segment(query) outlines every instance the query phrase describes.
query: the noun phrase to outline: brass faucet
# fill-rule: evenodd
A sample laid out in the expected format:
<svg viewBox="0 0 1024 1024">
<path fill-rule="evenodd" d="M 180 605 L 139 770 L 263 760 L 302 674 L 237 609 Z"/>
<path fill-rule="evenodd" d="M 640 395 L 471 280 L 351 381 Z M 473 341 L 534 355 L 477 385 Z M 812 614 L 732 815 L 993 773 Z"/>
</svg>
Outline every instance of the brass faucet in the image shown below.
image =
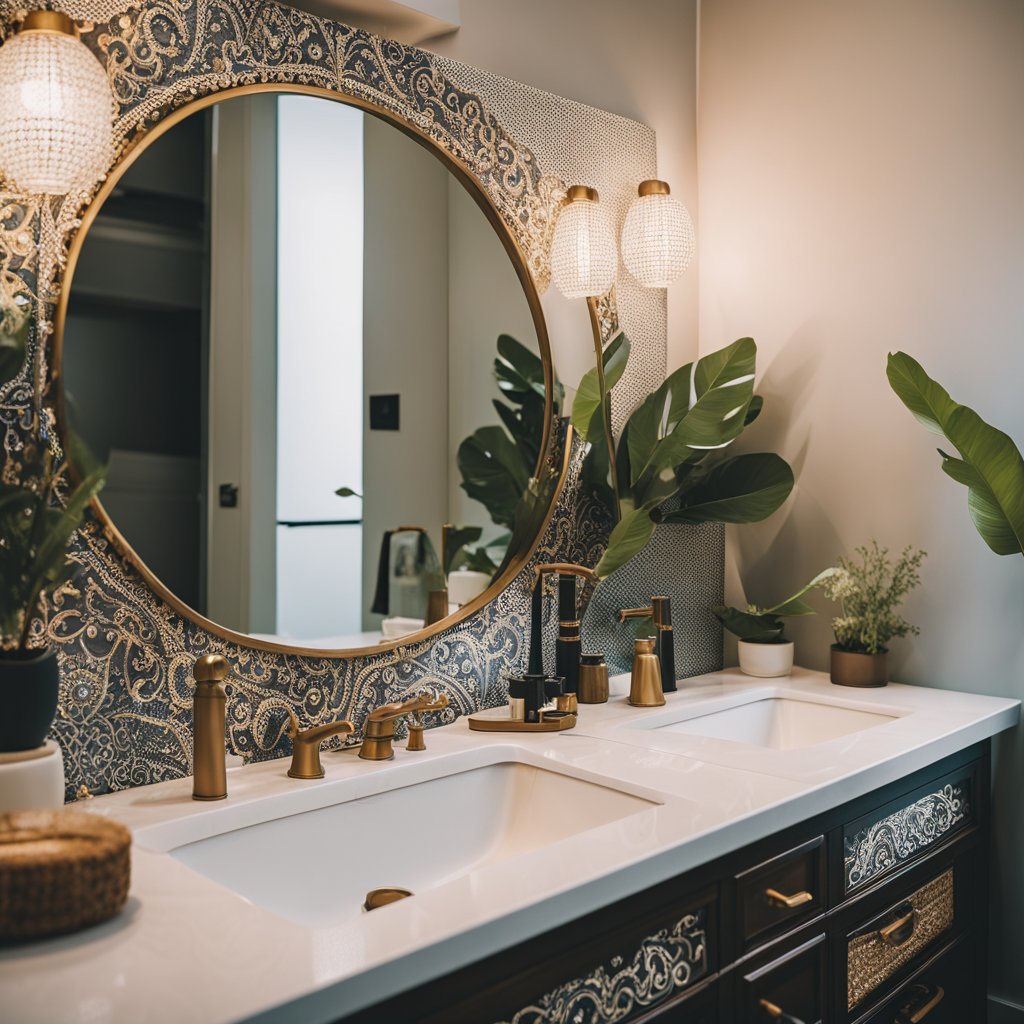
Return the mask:
<svg viewBox="0 0 1024 1024">
<path fill-rule="evenodd" d="M 436 690 L 425 689 L 405 701 L 386 704 L 372 710 L 364 722 L 364 737 L 359 753 L 360 758 L 372 760 L 388 760 L 394 757 L 393 743 L 396 720 L 409 713 L 414 716 L 414 724 L 411 728 L 410 750 L 425 750 L 422 723 L 419 717 L 423 712 L 441 710 L 449 704 L 449 697 L 445 694 L 438 694 Z"/>
<path fill-rule="evenodd" d="M 355 727 L 350 720 L 341 720 L 313 727 L 304 731 L 299 729 L 297 718 L 291 709 L 287 709 L 289 717 L 287 732 L 293 743 L 292 763 L 287 773 L 289 777 L 300 779 L 316 779 L 323 778 L 325 773 L 320 758 L 320 745 L 324 740 L 334 736 L 351 734 Z"/>
<path fill-rule="evenodd" d="M 193 676 L 196 683 L 193 698 L 193 799 L 207 801 L 225 799 L 227 795 L 225 726 L 226 720 L 226 693 L 223 684 L 229 673 L 230 667 L 226 659 L 219 654 L 208 654 L 197 659 L 193 667 Z"/>
</svg>

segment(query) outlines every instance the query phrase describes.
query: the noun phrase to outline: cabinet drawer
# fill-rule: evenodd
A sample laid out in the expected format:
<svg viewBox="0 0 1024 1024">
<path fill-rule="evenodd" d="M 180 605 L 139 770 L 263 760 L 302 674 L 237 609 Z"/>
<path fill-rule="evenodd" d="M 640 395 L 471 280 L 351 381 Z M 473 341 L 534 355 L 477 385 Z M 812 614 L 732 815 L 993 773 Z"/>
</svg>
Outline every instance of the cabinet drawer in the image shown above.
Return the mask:
<svg viewBox="0 0 1024 1024">
<path fill-rule="evenodd" d="M 739 940 L 744 950 L 748 950 L 805 921 L 824 911 L 826 901 L 824 836 L 820 836 L 736 876 L 738 927 Z"/>
<path fill-rule="evenodd" d="M 718 983 L 716 979 L 702 985 L 699 989 L 654 1010 L 635 1020 L 634 1024 L 692 1024 L 719 1024 Z"/>
<path fill-rule="evenodd" d="M 944 936 L 950 933 L 955 924 L 954 867 L 949 867 L 939 875 L 910 893 L 905 898 L 863 924 L 847 936 L 847 1008 L 851 1010 L 862 1004 L 898 971 L 910 965 Z"/>
<path fill-rule="evenodd" d="M 843 894 L 850 894 L 914 859 L 938 843 L 947 840 L 975 821 L 975 767 L 969 765 L 950 775 L 886 805 L 844 826 L 842 832 L 843 864 Z"/>
<path fill-rule="evenodd" d="M 818 1024 L 825 1019 L 826 991 L 826 935 L 822 933 L 812 936 L 801 944 L 759 966 L 752 968 L 745 967 L 736 985 L 737 1013 L 734 1020 L 749 1024 L 769 1024 L 773 1021 L 795 1021 L 801 1024 Z"/>
<path fill-rule="evenodd" d="M 862 1024 L 963 1024 L 967 1021 L 980 1020 L 978 1002 L 971 985 L 971 953 L 969 940 L 963 939 L 948 947 L 918 971 L 879 1009 L 863 1019 Z"/>
</svg>

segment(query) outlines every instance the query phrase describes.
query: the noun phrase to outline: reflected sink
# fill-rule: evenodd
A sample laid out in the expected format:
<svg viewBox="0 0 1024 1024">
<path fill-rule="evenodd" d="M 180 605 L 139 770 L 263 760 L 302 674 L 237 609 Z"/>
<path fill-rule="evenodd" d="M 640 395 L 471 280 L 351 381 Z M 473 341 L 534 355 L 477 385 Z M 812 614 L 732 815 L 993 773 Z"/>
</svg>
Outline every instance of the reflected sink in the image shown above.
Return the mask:
<svg viewBox="0 0 1024 1024">
<path fill-rule="evenodd" d="M 658 732 L 715 738 L 778 750 L 792 750 L 811 746 L 890 722 L 895 716 L 800 700 L 774 697 L 762 699 L 705 715 L 654 727 Z"/>
<path fill-rule="evenodd" d="M 651 801 L 555 772 L 515 762 L 503 762 L 248 826 L 171 849 L 174 858 L 255 904 L 305 927 L 325 927 L 359 916 L 368 890 L 395 885 L 419 893 L 476 870 L 658 806 Z"/>
</svg>

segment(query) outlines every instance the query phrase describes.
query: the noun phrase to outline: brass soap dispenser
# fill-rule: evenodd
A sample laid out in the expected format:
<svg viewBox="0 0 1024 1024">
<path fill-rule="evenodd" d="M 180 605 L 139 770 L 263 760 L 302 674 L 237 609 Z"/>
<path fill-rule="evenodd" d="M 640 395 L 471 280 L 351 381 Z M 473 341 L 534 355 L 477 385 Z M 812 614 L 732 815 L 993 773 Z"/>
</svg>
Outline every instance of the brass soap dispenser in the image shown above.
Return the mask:
<svg viewBox="0 0 1024 1024">
<path fill-rule="evenodd" d="M 222 655 L 210 654 L 198 658 L 193 668 L 193 675 L 196 682 L 193 701 L 193 799 L 208 801 L 225 799 L 227 795 L 226 772 L 226 693 L 223 683 L 229 672 L 229 663 Z"/>
<path fill-rule="evenodd" d="M 640 707 L 651 707 L 664 705 L 666 701 L 663 693 L 659 659 L 655 651 L 656 639 L 652 637 L 636 639 L 634 643 L 634 656 L 632 668 L 630 693 L 627 703 Z"/>
</svg>

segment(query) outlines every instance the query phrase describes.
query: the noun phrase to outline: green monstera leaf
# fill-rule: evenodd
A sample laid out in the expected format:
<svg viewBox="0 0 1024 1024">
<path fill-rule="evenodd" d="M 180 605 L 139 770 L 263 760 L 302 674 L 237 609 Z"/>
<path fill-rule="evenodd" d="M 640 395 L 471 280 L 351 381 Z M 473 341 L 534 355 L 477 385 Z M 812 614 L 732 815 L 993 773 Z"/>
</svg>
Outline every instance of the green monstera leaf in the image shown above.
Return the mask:
<svg viewBox="0 0 1024 1024">
<path fill-rule="evenodd" d="M 944 437 L 958 450 L 959 459 L 939 449 L 942 470 L 950 477 L 968 488 L 968 511 L 979 534 L 992 551 L 1001 555 L 1024 554 L 1024 461 L 1018 448 L 1007 434 L 987 423 L 973 410 L 954 401 L 942 386 L 928 376 L 921 365 L 906 353 L 898 352 L 888 356 L 887 376 L 892 389 L 919 421 L 931 431 Z"/>
</svg>

